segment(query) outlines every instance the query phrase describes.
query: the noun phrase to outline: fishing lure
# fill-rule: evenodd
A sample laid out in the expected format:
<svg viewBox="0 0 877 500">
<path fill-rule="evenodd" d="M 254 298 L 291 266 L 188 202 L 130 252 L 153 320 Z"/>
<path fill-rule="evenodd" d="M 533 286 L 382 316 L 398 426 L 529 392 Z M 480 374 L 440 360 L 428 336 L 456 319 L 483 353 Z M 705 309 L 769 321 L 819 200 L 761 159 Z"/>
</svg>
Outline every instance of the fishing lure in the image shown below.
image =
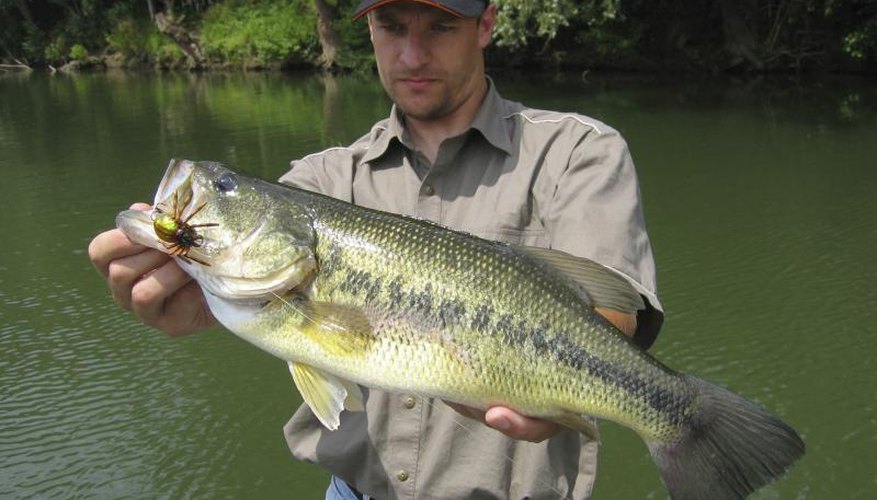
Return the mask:
<svg viewBox="0 0 877 500">
<path fill-rule="evenodd" d="M 178 194 L 174 193 L 172 213 L 168 213 L 156 206 L 153 216 L 153 229 L 168 251 L 170 255 L 179 257 L 188 262 L 193 261 L 206 266 L 210 264 L 193 256 L 189 253 L 192 248 L 201 246 L 203 242 L 203 236 L 198 234 L 197 228 L 214 227 L 220 225 L 215 223 L 191 224 L 187 223 L 206 206 L 206 202 L 197 207 L 188 217 L 182 219 L 182 213 L 191 201 L 191 194 L 184 199 L 183 203 L 179 203 Z"/>
</svg>

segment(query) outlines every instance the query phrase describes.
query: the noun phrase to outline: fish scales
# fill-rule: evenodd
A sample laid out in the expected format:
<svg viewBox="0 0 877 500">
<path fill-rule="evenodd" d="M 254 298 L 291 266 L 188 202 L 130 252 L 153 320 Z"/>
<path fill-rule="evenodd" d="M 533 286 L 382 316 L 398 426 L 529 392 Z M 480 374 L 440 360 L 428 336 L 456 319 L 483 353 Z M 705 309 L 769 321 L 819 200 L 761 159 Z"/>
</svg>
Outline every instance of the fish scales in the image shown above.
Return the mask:
<svg viewBox="0 0 877 500">
<path fill-rule="evenodd" d="M 740 499 L 780 476 L 804 453 L 804 443 L 793 429 L 764 409 L 721 387 L 670 369 L 632 343 L 594 310 L 600 307 L 631 313 L 643 306 L 640 295 L 628 281 L 596 263 L 554 251 L 519 248 L 454 231 L 429 222 L 362 208 L 325 196 L 241 176 L 216 163 L 172 160 L 159 186 L 152 212 L 124 211 L 116 223 L 131 240 L 167 252 L 200 285 L 213 315 L 235 334 L 287 362 L 300 393 L 323 424 L 331 430 L 340 426 L 340 412 L 363 410 L 360 386 L 416 393 L 482 409 L 502 403 L 526 415 L 551 419 L 597 437 L 590 416 L 609 419 L 631 428 L 644 438 L 672 499 Z"/>
<path fill-rule="evenodd" d="M 514 252 L 505 244 L 476 240 L 465 234 L 448 231 L 428 221 L 410 220 L 401 225 L 398 219 L 379 212 L 365 212 L 352 217 L 347 206 L 318 196 L 311 203 L 316 209 L 317 257 L 326 256 L 315 284 L 315 299 L 358 306 L 384 316 L 387 330 L 375 332 L 401 342 L 431 342 L 447 350 L 467 368 L 466 372 L 454 371 L 468 380 L 474 375 L 486 384 L 467 388 L 479 398 L 491 393 L 491 403 L 513 404 L 534 414 L 549 415 L 558 407 L 571 411 L 616 419 L 631 415 L 642 421 L 625 422 L 644 431 L 670 436 L 680 427 L 687 395 L 673 373 L 654 361 L 642 365 L 640 352 L 580 302 L 580 296 L 557 276 L 540 268 L 530 257 Z M 447 389 L 454 382 L 441 375 L 421 390 L 428 395 Z M 426 365 L 411 365 L 411 376 L 421 374 Z M 397 362 L 388 358 L 387 371 L 398 372 Z M 588 408 L 572 407 L 570 401 L 587 401 Z M 623 365 L 643 367 L 638 373 L 628 370 Z M 372 248 L 385 249 L 376 260 Z M 371 371 L 380 360 L 369 358 Z M 668 422 L 664 428 L 653 430 L 660 421 Z M 462 394 L 447 393 L 448 397 L 459 400 Z M 606 341 L 594 332 L 601 327 Z M 460 402 L 474 404 L 475 399 Z"/>
</svg>

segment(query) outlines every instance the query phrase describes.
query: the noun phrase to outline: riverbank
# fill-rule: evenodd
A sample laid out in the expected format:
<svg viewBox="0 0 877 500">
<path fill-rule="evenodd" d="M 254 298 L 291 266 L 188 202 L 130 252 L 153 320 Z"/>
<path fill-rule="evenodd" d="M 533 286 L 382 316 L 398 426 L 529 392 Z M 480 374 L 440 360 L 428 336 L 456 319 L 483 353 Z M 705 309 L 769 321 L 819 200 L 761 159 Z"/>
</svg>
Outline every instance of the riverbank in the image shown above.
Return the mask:
<svg viewBox="0 0 877 500">
<path fill-rule="evenodd" d="M 819 7 L 815 0 L 795 2 L 769 2 L 767 8 L 732 1 L 671 3 L 639 2 L 580 3 L 573 0 L 494 0 L 499 10 L 493 45 L 487 49 L 487 62 L 492 66 L 534 69 L 635 71 L 722 74 L 748 74 L 828 72 L 877 74 L 877 8 L 868 0 L 836 0 L 829 9 Z M 365 22 L 351 20 L 357 0 L 267 0 L 256 2 L 237 0 L 137 0 L 72 2 L 65 10 L 48 0 L 0 3 L 0 63 L 11 66 L 73 70 L 124 68 L 197 71 L 314 69 L 333 72 L 371 71 L 373 60 Z"/>
</svg>

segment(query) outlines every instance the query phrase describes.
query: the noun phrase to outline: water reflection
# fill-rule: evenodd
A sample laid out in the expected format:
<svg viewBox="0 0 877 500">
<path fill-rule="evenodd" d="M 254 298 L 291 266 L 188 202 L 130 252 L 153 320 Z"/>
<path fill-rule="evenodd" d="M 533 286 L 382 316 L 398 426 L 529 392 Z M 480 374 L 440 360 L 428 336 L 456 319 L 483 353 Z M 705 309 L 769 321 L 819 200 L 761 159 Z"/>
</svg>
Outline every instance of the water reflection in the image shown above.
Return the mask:
<svg viewBox="0 0 877 500">
<path fill-rule="evenodd" d="M 0 258 L 0 497 L 258 496 L 319 497 L 325 473 L 290 459 L 279 429 L 299 402 L 284 365 L 220 330 L 185 339 L 165 339 L 115 308 L 84 254 L 88 241 L 133 200 L 149 200 L 169 158 L 217 159 L 265 179 L 278 178 L 291 160 L 324 147 L 350 143 L 386 114 L 389 106 L 376 80 L 261 74 L 136 74 L 119 72 L 102 75 L 0 75 L 0 170 L 6 180 L 0 222 L 4 237 Z M 809 454 L 787 479 L 768 489 L 761 498 L 864 498 L 877 485 L 870 469 L 877 432 L 872 350 L 868 330 L 874 322 L 877 228 L 871 219 L 877 211 L 877 171 L 873 170 L 877 116 L 874 82 L 851 79 L 804 81 L 789 79 L 736 82 L 666 80 L 637 76 L 561 75 L 545 79 L 498 74 L 494 78 L 505 96 L 536 106 L 583 112 L 612 124 L 627 137 L 638 165 L 668 318 L 655 352 L 672 365 L 722 383 L 774 409 L 804 434 Z M 597 498 L 663 498 L 663 490 L 640 438 L 609 424 L 604 430 Z"/>
</svg>

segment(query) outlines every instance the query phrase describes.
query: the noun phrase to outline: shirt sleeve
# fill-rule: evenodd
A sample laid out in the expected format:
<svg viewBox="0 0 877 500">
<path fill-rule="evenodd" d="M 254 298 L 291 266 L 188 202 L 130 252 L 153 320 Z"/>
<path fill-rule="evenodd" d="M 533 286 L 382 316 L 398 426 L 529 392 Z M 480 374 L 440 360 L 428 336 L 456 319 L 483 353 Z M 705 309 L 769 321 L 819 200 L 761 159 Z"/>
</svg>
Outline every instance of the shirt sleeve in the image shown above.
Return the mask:
<svg viewBox="0 0 877 500">
<path fill-rule="evenodd" d="M 576 255 L 581 255 L 612 268 L 624 276 L 645 299 L 647 308 L 638 312 L 635 342 L 645 348 L 652 345 L 663 321 L 662 307 L 656 295 L 656 275 L 653 255 L 645 224 L 638 181 L 633 162 L 626 143 L 616 130 L 604 129 L 585 134 L 572 150 L 567 168 L 558 176 L 554 194 L 546 219 L 550 232 L 550 247 Z"/>
<path fill-rule="evenodd" d="M 299 160 L 290 161 L 291 169 L 280 177 L 279 181 L 283 183 L 350 202 L 352 198 L 352 180 L 355 161 L 352 148 L 342 147 L 338 147 L 325 150 L 321 152 L 309 155 Z"/>
</svg>

